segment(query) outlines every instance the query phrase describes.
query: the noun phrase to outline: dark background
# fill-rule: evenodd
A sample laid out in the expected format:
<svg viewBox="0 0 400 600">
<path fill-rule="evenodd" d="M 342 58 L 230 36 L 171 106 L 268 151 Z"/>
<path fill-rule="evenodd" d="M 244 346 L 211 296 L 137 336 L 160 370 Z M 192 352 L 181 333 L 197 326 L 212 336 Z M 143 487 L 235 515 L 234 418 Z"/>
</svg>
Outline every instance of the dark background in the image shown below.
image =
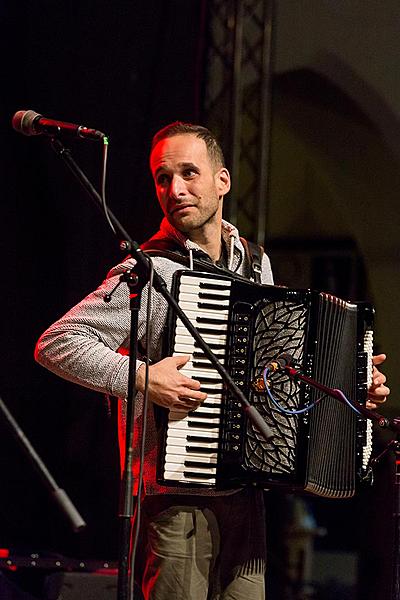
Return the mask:
<svg viewBox="0 0 400 600">
<path fill-rule="evenodd" d="M 107 194 L 109 205 L 134 239 L 142 242 L 156 230 L 160 216 L 146 162 L 151 135 L 161 126 L 175 119 L 196 120 L 198 116 L 202 11 L 202 2 L 91 2 L 67 3 L 39 1 L 34 3 L 1 3 L 1 59 L 2 221 L 2 373 L 0 394 L 62 488 L 66 489 L 88 523 L 87 531 L 77 536 L 71 534 L 62 514 L 56 509 L 12 437 L 0 419 L 1 490 L 0 513 L 0 546 L 62 552 L 69 554 L 108 558 L 116 555 L 116 518 L 118 494 L 118 464 L 114 410 L 110 414 L 102 396 L 63 382 L 34 363 L 33 348 L 40 333 L 61 314 L 100 283 L 109 268 L 122 258 L 118 245 L 103 218 L 43 136 L 25 138 L 11 130 L 11 119 L 16 110 L 33 110 L 51 118 L 80 123 L 107 132 L 110 138 Z M 74 140 L 68 143 L 73 155 L 95 185 L 100 186 L 102 145 Z"/>
<path fill-rule="evenodd" d="M 107 193 L 109 205 L 134 239 L 142 242 L 156 230 L 161 214 L 156 202 L 147 163 L 150 140 L 156 129 L 173 120 L 201 121 L 206 42 L 205 3 L 199 0 L 98 1 L 60 2 L 38 0 L 33 3 L 4 0 L 0 8 L 1 88 L 0 102 L 2 207 L 2 290 L 1 294 L 2 358 L 0 394 L 61 487 L 66 490 L 89 525 L 83 534 L 74 535 L 5 425 L 0 418 L 0 545 L 17 553 L 41 552 L 88 558 L 116 558 L 119 479 L 115 406 L 109 407 L 102 396 L 60 380 L 34 363 L 33 352 L 36 340 L 46 327 L 100 283 L 108 269 L 122 258 L 117 242 L 99 213 L 42 136 L 27 139 L 11 130 L 11 119 L 16 110 L 34 110 L 50 118 L 79 123 L 105 131 L 110 137 Z M 335 507 L 334 528 L 319 546 L 347 551 L 365 549 L 364 572 L 382 574 L 385 557 L 381 550 L 390 535 L 389 522 L 384 520 L 377 549 L 362 524 L 375 509 L 375 499 L 367 494 L 359 501 Z M 72 140 L 67 146 L 94 184 L 99 188 L 101 167 L 101 145 Z M 333 512 L 332 504 L 317 502 L 313 509 L 323 526 Z M 273 515 L 286 506 L 271 495 Z M 390 496 L 390 481 L 385 475 L 380 494 Z"/>
</svg>

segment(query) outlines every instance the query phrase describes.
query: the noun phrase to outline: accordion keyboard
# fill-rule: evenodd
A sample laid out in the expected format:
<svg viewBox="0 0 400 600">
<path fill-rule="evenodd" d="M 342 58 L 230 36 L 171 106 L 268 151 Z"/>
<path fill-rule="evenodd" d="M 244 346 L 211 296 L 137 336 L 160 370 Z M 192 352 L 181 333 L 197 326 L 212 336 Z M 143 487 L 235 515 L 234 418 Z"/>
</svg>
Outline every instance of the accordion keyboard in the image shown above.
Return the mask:
<svg viewBox="0 0 400 600">
<path fill-rule="evenodd" d="M 191 359 L 181 370 L 182 374 L 200 381 L 202 391 L 207 392 L 207 398 L 200 407 L 191 412 L 170 410 L 167 428 L 164 473 L 165 480 L 199 484 L 210 486 L 216 483 L 217 458 L 219 437 L 223 384 L 220 377 L 183 325 L 178 321 L 176 329 L 173 355 L 190 355 Z M 190 277 L 190 282 L 181 284 L 179 294 L 178 303 L 220 361 L 224 364 L 227 341 L 229 302 L 231 282 L 226 280 L 211 279 L 200 277 Z"/>
</svg>

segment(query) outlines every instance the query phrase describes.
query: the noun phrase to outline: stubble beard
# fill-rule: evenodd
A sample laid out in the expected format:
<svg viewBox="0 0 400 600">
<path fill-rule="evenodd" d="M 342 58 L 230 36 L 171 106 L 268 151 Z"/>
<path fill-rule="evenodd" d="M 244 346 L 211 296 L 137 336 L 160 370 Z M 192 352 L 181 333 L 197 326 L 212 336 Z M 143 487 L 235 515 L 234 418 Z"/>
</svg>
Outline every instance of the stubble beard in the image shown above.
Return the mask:
<svg viewBox="0 0 400 600">
<path fill-rule="evenodd" d="M 182 233 L 187 234 L 193 233 L 202 229 L 215 218 L 219 207 L 217 206 L 216 208 L 210 215 L 206 216 L 201 215 L 201 214 L 194 218 L 188 218 L 186 223 L 184 217 L 181 222 L 175 223 L 173 219 L 170 222 L 176 229 Z"/>
</svg>

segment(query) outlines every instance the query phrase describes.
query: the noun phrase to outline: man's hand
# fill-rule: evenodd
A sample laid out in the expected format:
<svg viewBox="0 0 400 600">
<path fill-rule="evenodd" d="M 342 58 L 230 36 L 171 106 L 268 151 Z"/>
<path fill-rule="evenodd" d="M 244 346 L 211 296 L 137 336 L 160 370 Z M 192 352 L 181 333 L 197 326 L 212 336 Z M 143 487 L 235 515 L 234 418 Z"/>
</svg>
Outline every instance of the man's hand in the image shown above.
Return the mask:
<svg viewBox="0 0 400 600">
<path fill-rule="evenodd" d="M 154 364 L 149 367 L 149 396 L 150 400 L 157 404 L 166 408 L 172 408 L 184 410 L 193 410 L 199 406 L 206 398 L 207 394 L 200 391 L 201 385 L 199 381 L 190 378 L 180 373 L 180 369 L 190 360 L 190 356 L 183 356 L 168 357 Z M 145 380 L 145 365 L 141 365 L 137 371 L 136 376 L 136 388 L 143 393 Z"/>
<path fill-rule="evenodd" d="M 372 410 L 377 408 L 377 405 L 386 402 L 387 397 L 390 393 L 390 389 L 385 385 L 386 381 L 385 375 L 378 370 L 376 366 L 382 364 L 386 359 L 386 354 L 380 354 L 372 358 L 373 365 L 372 383 L 368 391 L 368 399 L 366 405 L 367 408 Z"/>
</svg>

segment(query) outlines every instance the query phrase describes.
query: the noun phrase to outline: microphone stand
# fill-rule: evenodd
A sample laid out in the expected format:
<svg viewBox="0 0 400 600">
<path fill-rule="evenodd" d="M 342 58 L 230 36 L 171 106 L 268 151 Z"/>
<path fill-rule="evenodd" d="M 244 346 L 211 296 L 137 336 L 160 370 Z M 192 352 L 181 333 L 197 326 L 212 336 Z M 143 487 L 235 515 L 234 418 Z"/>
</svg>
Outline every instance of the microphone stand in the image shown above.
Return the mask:
<svg viewBox="0 0 400 600">
<path fill-rule="evenodd" d="M 370 461 L 370 468 L 372 469 L 384 455 L 390 451 L 394 451 L 396 468 L 393 477 L 393 516 L 394 520 L 393 543 L 392 577 L 391 586 L 391 600 L 400 600 L 400 417 L 389 419 L 375 411 L 368 409 L 349 400 L 344 400 L 344 396 L 340 389 L 330 388 L 309 377 L 302 374 L 294 368 L 286 365 L 283 369 L 292 379 L 299 380 L 347 405 L 350 404 L 360 413 L 366 418 L 375 421 L 380 428 L 389 430 L 395 433 L 396 437 L 390 441 L 380 455 Z"/>
<path fill-rule="evenodd" d="M 120 520 L 120 526 L 119 537 L 120 541 L 119 550 L 119 562 L 117 586 L 117 599 L 125 599 L 134 594 L 131 584 L 129 573 L 130 544 L 132 532 L 132 518 L 134 514 L 133 477 L 133 447 L 134 425 L 134 408 L 136 392 L 136 367 L 137 353 L 138 319 L 141 301 L 141 293 L 146 281 L 145 274 L 140 264 L 136 264 L 135 272 L 130 268 L 122 274 L 118 284 L 104 299 L 109 302 L 115 289 L 123 282 L 127 283 L 129 290 L 131 319 L 130 324 L 130 344 L 128 384 L 126 419 L 125 446 L 125 461 L 121 481 L 119 514 Z M 134 578 L 134 572 L 130 575 Z"/>
<path fill-rule="evenodd" d="M 28 458 L 39 474 L 46 487 L 69 520 L 74 532 L 80 531 L 87 526 L 82 517 L 65 491 L 58 486 L 57 483 L 36 451 L 13 416 L 0 396 L 0 410 L 9 426 L 12 433 L 18 442 Z"/>
<path fill-rule="evenodd" d="M 132 353 L 137 346 L 137 330 L 131 334 L 131 343 L 127 404 L 127 408 L 126 437 L 124 473 L 122 480 L 123 488 L 121 492 L 123 497 L 119 505 L 124 507 L 121 516 L 119 555 L 118 588 L 118 600 L 131 600 L 133 587 L 129 585 L 129 571 L 127 562 L 130 546 L 131 524 L 133 513 L 133 502 L 132 449 L 134 414 L 134 405 L 136 393 L 135 379 L 136 367 L 136 360 L 132 361 Z M 252 406 L 226 370 L 213 353 L 169 291 L 164 280 L 155 270 L 154 273 L 153 286 L 162 296 L 190 333 L 225 383 L 230 392 L 240 401 L 242 408 L 264 438 L 268 441 L 274 434 L 253 405 Z M 72 157 L 70 150 L 64 146 L 57 137 L 50 138 L 51 146 L 55 152 L 64 162 L 85 190 L 98 209 L 104 214 L 101 198 L 97 191 Z M 148 274 L 150 257 L 143 252 L 137 242 L 131 239 L 127 232 L 111 210 L 107 209 L 108 217 L 123 240 L 119 247 L 124 251 L 130 252 L 133 256 L 141 273 L 141 277 Z M 143 288 L 146 280 L 140 284 Z M 130 576 L 135 577 L 132 572 Z"/>
</svg>

